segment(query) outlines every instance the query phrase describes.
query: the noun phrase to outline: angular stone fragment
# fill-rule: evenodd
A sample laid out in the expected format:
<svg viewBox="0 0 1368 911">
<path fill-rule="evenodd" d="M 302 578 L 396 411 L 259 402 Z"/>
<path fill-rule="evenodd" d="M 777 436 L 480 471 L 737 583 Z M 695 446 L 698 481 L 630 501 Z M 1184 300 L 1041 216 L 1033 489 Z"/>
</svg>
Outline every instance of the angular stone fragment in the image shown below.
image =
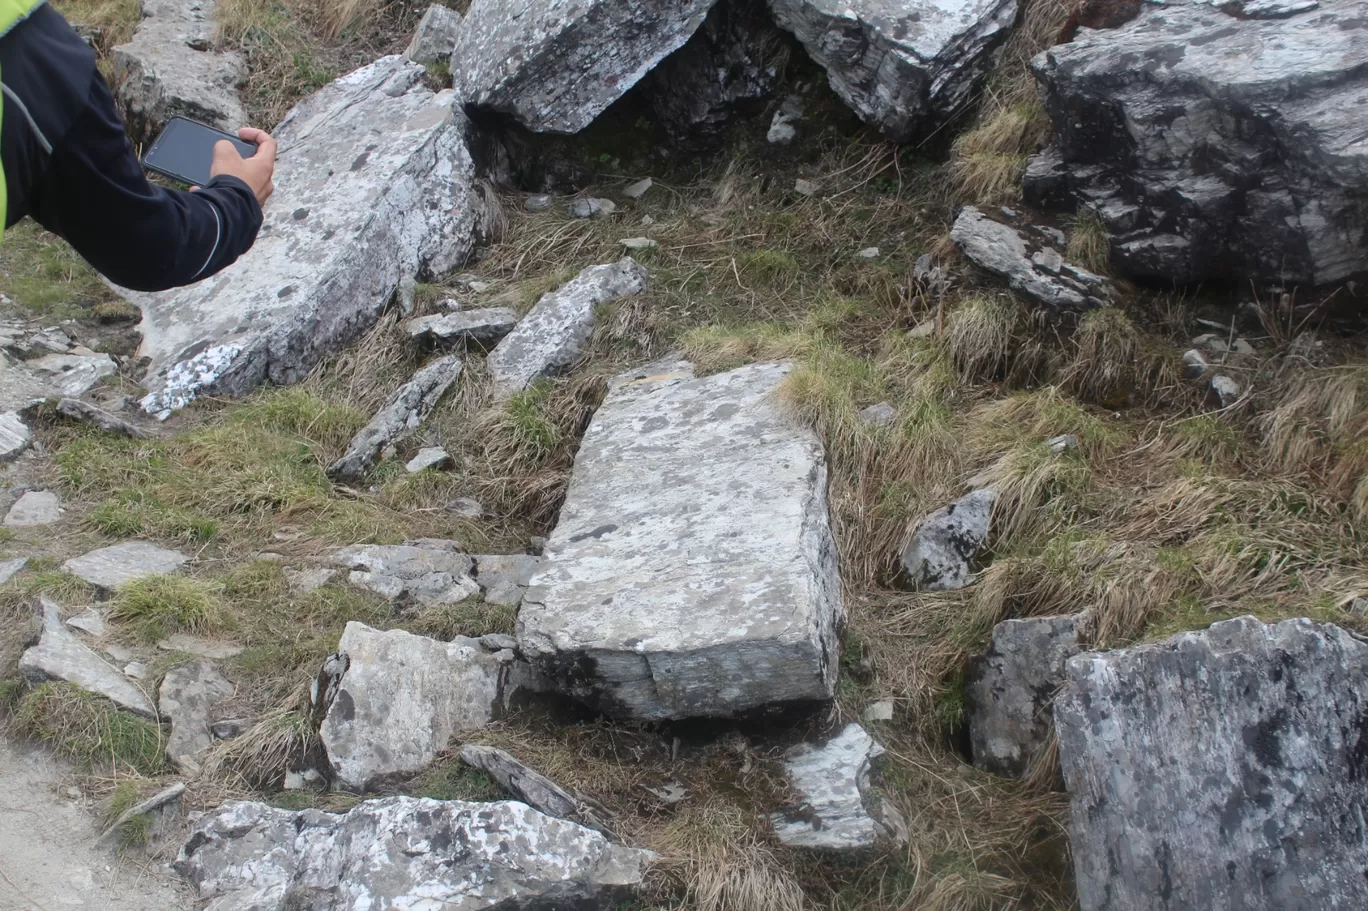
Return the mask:
<svg viewBox="0 0 1368 911">
<path fill-rule="evenodd" d="M 460 264 L 470 252 L 474 219 L 470 196 L 473 167 L 464 139 L 466 121 L 447 93 L 435 94 L 423 85 L 424 67 L 392 55 L 343 77 L 301 102 L 274 132 L 282 151 L 275 173 L 275 191 L 251 254 L 213 277 L 186 288 L 150 295 L 125 294 L 143 309 L 141 356 L 151 359 L 143 408 L 158 415 L 183 407 L 200 394 L 239 395 L 265 380 L 282 386 L 301 380 L 322 357 L 361 336 L 392 298 L 402 277 L 442 273 Z"/>
<path fill-rule="evenodd" d="M 1028 203 L 1072 208 L 1085 203 L 1100 217 L 1111 237 L 1111 265 L 1126 275 L 1186 283 L 1211 279 L 1324 285 L 1368 270 L 1368 213 L 1360 203 L 1368 187 L 1368 149 L 1361 130 L 1368 113 L 1368 27 L 1359 0 L 1322 0 L 1314 10 L 1295 12 L 1291 4 L 1269 3 L 1267 10 L 1288 18 L 1269 20 L 1247 12 L 1254 4 L 1198 3 L 1141 4 L 1138 17 L 1117 29 L 1081 31 L 1071 43 L 1056 45 L 1033 61 L 1053 126 L 1056 146 L 1032 164 L 1024 185 Z"/>
<path fill-rule="evenodd" d="M 95 608 L 90 608 L 81 613 L 69 618 L 65 622 L 69 628 L 81 630 L 96 639 L 101 639 L 108 633 L 108 627 L 105 611 Z"/>
<path fill-rule="evenodd" d="M 445 911 L 549 911 L 553 909 L 608 911 L 632 896 L 654 856 L 646 851 L 614 845 L 598 832 L 546 815 L 520 802 L 475 803 L 402 797 L 364 801 L 345 814 L 284 810 L 253 802 L 231 802 L 202 816 L 174 864 L 213 908 L 282 911 L 299 908 L 301 899 L 317 911 L 376 911 L 380 909 L 441 909 Z"/>
<path fill-rule="evenodd" d="M 0 463 L 15 459 L 31 444 L 32 438 L 30 430 L 16 412 L 0 413 Z"/>
<path fill-rule="evenodd" d="M 1249 911 L 1295 908 L 1359 908 L 1368 906 L 1368 845 L 1354 821 L 1368 802 L 1368 782 L 1362 771 L 1368 740 L 1361 723 L 1368 711 L 1368 645 L 1338 627 L 1298 619 L 1268 625 L 1246 616 L 1146 646 L 1077 656 L 1069 661 L 1067 683 L 1054 708 L 1061 762 L 1071 801 L 1071 843 L 1082 911 L 1197 907 Z"/>
<path fill-rule="evenodd" d="M 588 197 L 574 200 L 570 205 L 569 212 L 572 217 L 585 219 L 603 215 L 611 215 L 616 209 L 616 204 L 611 200 L 593 197 Z"/>
<path fill-rule="evenodd" d="M 889 424 L 896 416 L 896 411 L 890 403 L 882 402 L 867 407 L 861 410 L 860 416 L 866 423 L 878 425 Z"/>
<path fill-rule="evenodd" d="M 539 557 L 522 554 L 508 555 L 488 555 L 475 557 L 476 572 L 475 577 L 486 602 L 503 606 L 516 606 L 520 604 L 531 579 L 540 563 Z"/>
<path fill-rule="evenodd" d="M 2 523 L 6 527 L 29 527 L 50 525 L 59 521 L 61 517 L 60 502 L 56 494 L 49 491 L 27 491 L 11 506 Z"/>
<path fill-rule="evenodd" d="M 837 630 L 843 616 L 840 581 L 828 515 L 823 450 L 812 434 L 789 418 L 774 397 L 790 367 L 784 364 L 758 364 L 699 379 L 688 364 L 656 365 L 618 378 L 584 436 L 560 518 L 520 611 L 517 635 L 525 657 L 577 698 L 616 715 L 650 719 L 735 715 L 775 703 L 831 698 L 837 671 Z"/>
<path fill-rule="evenodd" d="M 495 344 L 509 333 L 518 321 L 516 312 L 508 308 L 480 308 L 421 317 L 411 320 L 406 327 L 410 337 L 420 340 L 447 343 L 464 340 L 484 345 Z"/>
<path fill-rule="evenodd" d="M 491 353 L 487 362 L 497 397 L 506 398 L 524 389 L 537 379 L 559 373 L 573 364 L 592 335 L 596 306 L 623 296 L 640 293 L 648 284 L 647 271 L 628 256 L 616 263 L 589 267 L 559 289 L 544 295 L 516 327 Z"/>
<path fill-rule="evenodd" d="M 506 664 L 475 640 L 459 636 L 449 644 L 398 630 L 381 632 L 354 621 L 347 624 L 338 649 L 351 660 L 319 732 L 338 783 L 359 792 L 390 776 L 417 771 L 432 761 L 456 733 L 481 729 L 491 721 L 500 699 L 500 686 Z"/>
<path fill-rule="evenodd" d="M 63 565 L 63 570 L 96 587 L 110 591 L 130 582 L 151 576 L 178 572 L 190 560 L 185 555 L 144 541 L 130 541 L 94 550 L 82 556 L 67 560 Z"/>
<path fill-rule="evenodd" d="M 858 724 L 852 723 L 823 745 L 803 744 L 789 751 L 784 760 L 791 785 L 801 798 L 802 805 L 771 816 L 779 840 L 789 846 L 826 851 L 846 852 L 870 849 L 884 843 L 906 841 L 906 827 L 898 812 L 874 791 L 871 781 L 872 765 L 886 751 Z"/>
<path fill-rule="evenodd" d="M 298 596 L 305 595 L 317 590 L 332 581 L 338 575 L 338 570 L 326 567 L 316 567 L 304 569 L 285 569 L 283 573 L 292 593 Z"/>
<path fill-rule="evenodd" d="M 489 775 L 505 790 L 520 800 L 548 815 L 571 821 L 602 832 L 606 826 L 599 810 L 574 795 L 544 775 L 530 768 L 505 751 L 496 748 L 475 744 L 465 744 L 460 751 L 460 757 L 463 762 Z"/>
<path fill-rule="evenodd" d="M 453 84 L 463 103 L 510 114 L 521 124 L 536 132 L 578 133 L 696 32 L 715 0 L 595 0 L 569 5 L 551 0 L 515 0 L 511 3 L 475 2 L 461 27 L 452 58 Z"/>
<path fill-rule="evenodd" d="M 131 135 L 135 140 L 151 140 L 172 116 L 182 116 L 233 133 L 248 123 L 237 89 L 246 78 L 246 68 L 239 53 L 215 50 L 215 0 L 141 0 L 142 17 L 131 42 L 112 49 L 118 97 Z"/>
<path fill-rule="evenodd" d="M 0 585 L 3 585 L 10 581 L 28 562 L 28 558 L 13 558 L 15 559 L 0 560 Z"/>
<path fill-rule="evenodd" d="M 963 588 L 972 581 L 974 562 L 989 532 L 991 513 L 996 494 L 992 488 L 984 488 L 973 492 L 931 514 L 922 521 L 902 557 L 903 567 L 918 588 L 925 591 L 945 591 Z"/>
<path fill-rule="evenodd" d="M 973 765 L 995 774 L 1017 778 L 1027 773 L 1041 749 L 1048 744 L 1052 728 L 1053 699 L 1064 682 L 1066 661 L 1080 652 L 1087 619 L 1082 615 L 1007 620 L 994 627 L 988 651 L 975 662 L 965 687 Z"/>
<path fill-rule="evenodd" d="M 225 660 L 238 656 L 244 651 L 244 647 L 235 643 L 213 642 L 183 633 L 177 633 L 157 642 L 157 647 L 165 651 L 176 652 L 214 660 Z"/>
<path fill-rule="evenodd" d="M 430 5 L 422 17 L 405 52 L 405 57 L 424 65 L 449 61 L 458 35 L 462 20 L 461 14 L 456 10 L 440 4 Z"/>
<path fill-rule="evenodd" d="M 74 634 L 63 627 L 58 606 L 44 596 L 42 600 L 43 626 L 39 643 L 25 651 L 19 663 L 19 673 L 34 684 L 49 680 L 65 681 L 103 697 L 132 712 L 150 718 L 156 718 L 156 712 L 150 700 L 118 670 L 81 642 Z"/>
<path fill-rule="evenodd" d="M 1223 374 L 1219 374 L 1211 378 L 1209 386 L 1214 403 L 1223 409 L 1231 408 L 1240 401 L 1241 393 L 1241 386 L 1229 376 Z"/>
<path fill-rule="evenodd" d="M 328 468 L 328 475 L 336 480 L 355 481 L 364 476 L 373 466 L 382 449 L 411 435 L 426 419 L 452 384 L 456 382 L 462 371 L 462 361 L 458 355 L 446 355 L 427 364 L 416 372 L 411 379 L 397 389 L 366 426 L 353 437 L 345 454 Z"/>
<path fill-rule="evenodd" d="M 236 689 L 211 661 L 199 660 L 173 668 L 163 677 L 158 696 L 158 708 L 162 715 L 171 722 L 171 730 L 166 745 L 166 754 L 172 763 L 187 773 L 196 770 L 198 758 L 212 746 L 214 739 L 210 730 L 211 714 L 215 705 L 231 697 Z"/>
<path fill-rule="evenodd" d="M 404 466 L 409 473 L 416 473 L 430 469 L 442 469 L 451 467 L 453 463 L 452 457 L 446 450 L 439 447 L 424 447 Z"/>
<path fill-rule="evenodd" d="M 118 417 L 79 399 L 71 398 L 64 398 L 59 401 L 57 408 L 59 413 L 76 421 L 94 426 L 105 431 L 135 438 L 143 438 L 147 435 L 140 428 Z"/>
<path fill-rule="evenodd" d="M 1106 305 L 1112 294 L 1103 278 L 1061 261 L 1051 270 L 1046 259 L 1039 262 L 1032 256 L 1034 243 L 1009 226 L 990 219 L 975 207 L 965 206 L 959 213 L 951 232 L 951 239 L 975 265 L 1007 279 L 1011 288 L 1046 306 L 1061 310 L 1078 311 Z"/>
<path fill-rule="evenodd" d="M 1017 13 L 1017 0 L 946 0 L 899 3 L 892 0 L 768 0 L 776 22 L 796 35 L 813 59 L 825 68 L 832 88 L 867 122 L 896 142 L 907 141 L 962 110 L 996 61 L 999 48 L 1009 35 Z"/>
<path fill-rule="evenodd" d="M 343 549 L 332 556 L 333 563 L 350 569 L 349 581 L 383 596 L 402 608 L 413 604 L 428 606 L 458 603 L 478 593 L 479 587 L 470 576 L 473 560 L 457 550 L 455 542 L 420 539 L 400 545 L 364 545 Z"/>
</svg>

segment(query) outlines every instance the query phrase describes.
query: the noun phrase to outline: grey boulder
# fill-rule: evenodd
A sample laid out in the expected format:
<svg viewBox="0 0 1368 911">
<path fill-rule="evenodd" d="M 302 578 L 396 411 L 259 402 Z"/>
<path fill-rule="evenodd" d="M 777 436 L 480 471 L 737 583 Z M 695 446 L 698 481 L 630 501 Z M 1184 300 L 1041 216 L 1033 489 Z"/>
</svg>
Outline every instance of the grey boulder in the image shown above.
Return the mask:
<svg viewBox="0 0 1368 911">
<path fill-rule="evenodd" d="M 351 583 L 379 594 L 401 608 L 456 604 L 478 593 L 479 587 L 471 577 L 473 560 L 459 551 L 456 542 L 431 539 L 419 539 L 399 545 L 361 545 L 340 550 L 330 558 L 333 563 L 350 571 L 348 578 Z"/>
<path fill-rule="evenodd" d="M 184 554 L 143 541 L 129 541 L 120 544 L 108 546 L 65 561 L 63 570 L 100 589 L 112 591 L 130 582 L 153 576 L 175 573 L 182 569 L 189 560 Z"/>
<path fill-rule="evenodd" d="M 449 61 L 458 36 L 462 20 L 461 14 L 456 10 L 443 5 L 436 4 L 429 6 L 422 17 L 405 52 L 406 57 L 418 63 L 426 65 Z"/>
<path fill-rule="evenodd" d="M 416 340 L 449 344 L 458 341 L 467 341 L 485 345 L 496 344 L 513 329 L 518 320 L 516 312 L 508 308 L 479 308 L 415 318 L 406 325 L 407 333 Z"/>
<path fill-rule="evenodd" d="M 1067 660 L 1082 651 L 1088 618 L 1081 615 L 1006 620 L 994 626 L 988 650 L 974 662 L 965 685 L 972 759 L 975 766 L 998 775 L 1020 777 L 1029 772 L 1051 740 L 1054 697 L 1063 685 Z"/>
<path fill-rule="evenodd" d="M 64 681 L 106 698 L 123 708 L 148 718 L 156 718 L 156 711 L 148 697 L 122 673 L 81 642 L 76 635 L 63 626 L 58 606 L 44 596 L 42 600 L 43 622 L 39 643 L 24 652 L 19 662 L 19 674 L 31 682 L 38 683 L 49 680 Z"/>
<path fill-rule="evenodd" d="M 644 291 L 649 279 L 646 270 L 628 256 L 615 263 L 589 267 L 559 289 L 543 296 L 532 309 L 489 355 L 487 362 L 496 398 L 506 398 L 521 391 L 538 379 L 562 372 L 575 362 L 592 335 L 595 319 L 595 309 L 599 304 Z"/>
<path fill-rule="evenodd" d="M 1368 710 L 1368 645 L 1339 628 L 1302 619 L 1269 624 L 1244 616 L 1152 645 L 1077 656 L 1068 661 L 1066 686 L 1054 705 L 1061 761 L 1070 801 L 1070 832 L 1080 906 L 1085 911 L 1135 911 L 1158 908 L 1210 908 L 1216 911 L 1368 907 L 1368 841 L 1357 823 L 1368 800 L 1368 779 L 1363 772 L 1368 740 L 1362 722 Z"/>
<path fill-rule="evenodd" d="M 1105 306 L 1111 297 L 1111 291 L 1105 278 L 1064 261 L 1061 255 L 1051 247 L 1039 245 L 1010 226 L 991 219 L 975 207 L 965 206 L 958 215 L 951 231 L 951 239 L 968 258 L 978 266 L 1007 280 L 1011 288 L 1038 303 L 1057 310 L 1078 311 Z"/>
<path fill-rule="evenodd" d="M 1024 185 L 1027 201 L 1037 205 L 1084 206 L 1099 216 L 1110 234 L 1112 267 L 1127 275 L 1183 282 L 1209 279 L 1328 284 L 1368 270 L 1368 214 L 1360 203 L 1368 187 L 1368 146 L 1362 140 L 1362 125 L 1368 117 L 1368 27 L 1359 0 L 1324 0 L 1299 12 L 1284 7 L 1285 18 L 1251 17 L 1236 4 L 1178 3 L 1144 5 L 1139 17 L 1117 29 L 1081 32 L 1073 42 L 1052 47 L 1033 62 L 1054 128 L 1055 146 L 1030 164 Z"/>
<path fill-rule="evenodd" d="M 483 593 L 485 601 L 503 606 L 516 606 L 520 604 L 527 588 L 541 561 L 540 557 L 521 554 L 507 555 L 487 555 L 474 557 L 475 565 L 475 580 Z"/>
<path fill-rule="evenodd" d="M 518 638 L 525 658 L 576 698 L 615 715 L 644 719 L 739 715 L 771 704 L 831 698 L 837 673 L 837 631 L 843 617 L 841 586 L 827 505 L 824 450 L 811 432 L 795 423 L 774 398 L 790 367 L 785 364 L 757 364 L 705 378 L 695 377 L 690 364 L 656 364 L 618 377 L 582 440 L 564 506 L 518 617 Z"/>
<path fill-rule="evenodd" d="M 282 386 L 301 381 L 321 358 L 358 338 L 373 324 L 404 278 L 442 273 L 460 264 L 471 252 L 474 217 L 470 194 L 474 168 L 465 143 L 466 122 L 449 93 L 434 93 L 423 85 L 424 67 L 392 55 L 342 77 L 298 104 L 274 132 L 282 151 L 275 173 L 275 192 L 251 255 L 208 279 L 188 287 L 155 294 L 124 293 L 143 310 L 141 357 L 150 359 L 143 409 L 163 417 L 203 394 L 239 396 L 265 380 Z"/>
<path fill-rule="evenodd" d="M 205 814 L 194 827 L 175 864 L 212 909 L 252 911 L 363 911 L 438 908 L 448 911 L 543 911 L 554 908 L 608 911 L 634 895 L 653 856 L 646 851 L 615 845 L 598 832 L 551 817 L 518 802 L 473 803 L 402 797 L 364 801 L 345 814 L 279 809 L 255 802 L 231 802 Z"/>
<path fill-rule="evenodd" d="M 493 719 L 506 667 L 512 658 L 487 651 L 478 640 L 461 637 L 447 643 L 397 630 L 381 632 L 355 621 L 347 624 L 337 650 L 350 660 L 319 731 L 337 782 L 357 793 L 393 776 L 418 771 L 432 761 L 456 733 L 481 729 Z"/>
<path fill-rule="evenodd" d="M 0 463 L 14 460 L 28 448 L 32 441 L 32 436 L 29 428 L 15 412 L 0 413 Z"/>
<path fill-rule="evenodd" d="M 918 589 L 926 591 L 944 591 L 960 589 L 972 582 L 975 560 L 989 533 L 992 509 L 997 493 L 990 487 L 972 492 L 926 517 L 919 525 L 902 557 L 903 568 Z"/>
<path fill-rule="evenodd" d="M 509 114 L 533 132 L 578 133 L 638 82 L 667 55 L 681 47 L 700 26 L 715 0 L 585 0 L 570 5 L 553 0 L 514 0 L 508 3 L 476 0 L 462 25 L 452 56 L 453 85 L 464 103 Z"/>
<path fill-rule="evenodd" d="M 197 771 L 199 757 L 213 745 L 214 738 L 211 732 L 211 717 L 214 707 L 234 694 L 236 688 L 211 661 L 199 660 L 172 668 L 164 676 L 158 692 L 158 709 L 172 726 L 166 745 L 166 753 L 171 762 L 187 774 Z"/>
<path fill-rule="evenodd" d="M 56 494 L 49 491 L 27 491 L 11 506 L 2 523 L 6 527 L 30 527 L 54 524 L 61 519 L 61 508 L 59 499 Z"/>
<path fill-rule="evenodd" d="M 891 0 L 768 0 L 776 22 L 796 36 L 813 59 L 825 69 L 832 89 L 863 119 L 894 141 L 906 142 L 963 109 L 981 85 L 1013 27 L 1018 7 L 1016 0 L 949 0 L 902 3 Z"/>
</svg>

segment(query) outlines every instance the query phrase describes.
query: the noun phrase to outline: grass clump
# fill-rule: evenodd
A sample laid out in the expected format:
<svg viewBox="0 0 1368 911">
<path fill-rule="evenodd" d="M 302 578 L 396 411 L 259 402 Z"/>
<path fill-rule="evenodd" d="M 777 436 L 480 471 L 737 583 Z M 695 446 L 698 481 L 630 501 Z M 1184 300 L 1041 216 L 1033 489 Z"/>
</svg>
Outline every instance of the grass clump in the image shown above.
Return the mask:
<svg viewBox="0 0 1368 911">
<path fill-rule="evenodd" d="M 141 18 L 141 5 L 139 0 L 57 0 L 53 5 L 69 22 L 84 25 L 100 31 L 99 47 L 103 50 L 128 42 Z M 6 244 L 10 240 L 7 233 Z"/>
<path fill-rule="evenodd" d="M 410 631 L 436 639 L 449 640 L 458 636 L 465 636 L 474 638 L 491 633 L 514 634 L 517 608 L 492 604 L 478 597 L 471 597 L 456 604 L 431 606 L 424 609 L 405 625 Z"/>
<path fill-rule="evenodd" d="M 134 626 L 145 641 L 155 641 L 175 632 L 203 633 L 222 625 L 224 608 L 221 600 L 222 586 L 189 577 L 173 575 L 156 575 L 133 581 L 120 588 L 114 600 L 110 615 L 111 620 Z"/>
<path fill-rule="evenodd" d="M 4 243 L 0 247 L 0 291 L 35 316 L 50 320 L 78 318 L 89 315 L 93 309 L 115 300 L 115 295 L 92 268 L 62 239 L 41 229 L 32 221 L 25 221 L 5 231 Z"/>
<path fill-rule="evenodd" d="M 961 198 L 983 205 L 1002 204 L 1016 201 L 1021 196 L 1020 181 L 1030 154 L 1036 150 L 1048 134 L 1048 122 L 1042 105 L 1035 101 L 1000 108 L 974 128 L 961 134 L 953 143 L 948 171 Z"/>
<path fill-rule="evenodd" d="M 1106 226 L 1096 214 L 1086 213 L 1074 219 L 1070 227 L 1065 257 L 1069 261 L 1096 274 L 1107 274 L 1110 252 L 1110 238 Z"/>
<path fill-rule="evenodd" d="M 33 689 L 21 699 L 14 715 L 18 730 L 92 769 L 100 769 L 115 775 L 132 771 L 143 776 L 155 776 L 165 771 L 164 744 L 160 728 L 153 723 L 119 710 L 113 703 L 69 683 L 47 682 Z"/>
<path fill-rule="evenodd" d="M 488 801 L 497 799 L 503 795 L 497 783 L 484 772 L 470 767 L 457 758 L 447 762 L 434 764 L 414 784 L 411 792 L 416 796 L 438 800 Z"/>
</svg>

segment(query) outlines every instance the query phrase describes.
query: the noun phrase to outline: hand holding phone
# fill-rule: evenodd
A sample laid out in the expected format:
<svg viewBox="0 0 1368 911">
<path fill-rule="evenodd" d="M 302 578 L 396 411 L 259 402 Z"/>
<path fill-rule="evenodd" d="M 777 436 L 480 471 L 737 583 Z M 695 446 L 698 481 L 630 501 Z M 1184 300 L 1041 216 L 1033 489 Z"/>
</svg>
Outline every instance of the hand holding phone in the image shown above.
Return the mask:
<svg viewBox="0 0 1368 911">
<path fill-rule="evenodd" d="M 276 141 L 265 131 L 245 126 L 239 132 L 240 139 L 256 144 L 255 154 L 244 158 L 233 143 L 227 140 L 220 140 L 214 146 L 210 174 L 211 178 L 224 174 L 237 177 L 245 182 L 263 207 L 273 191 L 273 172 L 277 151 Z"/>
<path fill-rule="evenodd" d="M 264 204 L 273 189 L 272 179 L 277 143 L 264 131 L 253 128 L 242 128 L 235 136 L 185 118 L 175 117 L 170 120 L 144 156 L 143 163 L 148 169 L 191 185 L 193 190 L 208 183 L 213 177 L 223 174 L 238 177 L 249 186 L 259 203 Z"/>
</svg>

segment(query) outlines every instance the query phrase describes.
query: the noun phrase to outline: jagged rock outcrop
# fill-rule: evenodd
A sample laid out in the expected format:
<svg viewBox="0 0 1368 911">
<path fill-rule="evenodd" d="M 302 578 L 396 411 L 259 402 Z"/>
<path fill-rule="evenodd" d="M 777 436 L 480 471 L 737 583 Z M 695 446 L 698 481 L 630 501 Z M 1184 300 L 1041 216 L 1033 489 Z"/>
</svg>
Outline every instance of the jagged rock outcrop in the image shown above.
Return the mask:
<svg viewBox="0 0 1368 911">
<path fill-rule="evenodd" d="M 906 824 L 897 810 L 874 790 L 871 779 L 874 763 L 886 752 L 859 724 L 851 723 L 824 744 L 801 744 L 785 754 L 784 763 L 791 785 L 802 801 L 797 807 L 771 815 L 771 819 L 780 842 L 794 847 L 836 852 L 864 851 L 882 844 L 901 843 L 907 839 Z"/>
<path fill-rule="evenodd" d="M 572 134 L 584 128 L 666 57 L 685 44 L 703 22 L 715 0 L 591 0 L 569 5 L 553 0 L 516 0 L 506 3 L 478 0 L 470 9 L 460 29 L 452 55 L 453 86 L 463 103 L 506 113 L 533 131 Z"/>
<path fill-rule="evenodd" d="M 1088 618 L 1084 615 L 1011 619 L 995 625 L 987 651 L 975 661 L 965 685 L 972 760 L 977 767 L 998 775 L 1018 777 L 1028 773 L 1033 762 L 1050 741 L 1054 698 L 1064 682 L 1066 661 L 1082 651 Z"/>
<path fill-rule="evenodd" d="M 480 592 L 479 586 L 471 577 L 473 559 L 462 553 L 454 540 L 418 539 L 399 545 L 360 545 L 342 549 L 330 557 L 333 563 L 349 570 L 348 581 L 385 597 L 402 610 L 415 606 L 424 607 L 459 603 Z"/>
<path fill-rule="evenodd" d="M 265 380 L 282 385 L 300 381 L 322 356 L 350 342 L 371 326 L 404 277 L 444 272 L 463 262 L 471 250 L 474 218 L 470 194 L 474 169 L 465 142 L 466 121 L 448 93 L 435 93 L 423 86 L 424 67 L 393 55 L 344 76 L 297 105 L 274 133 L 283 152 L 275 172 L 275 192 L 265 212 L 265 223 L 251 254 L 209 279 L 189 287 L 156 294 L 124 294 L 143 309 L 141 356 L 151 359 L 143 408 L 160 415 L 183 407 L 200 394 L 239 395 Z"/>
<path fill-rule="evenodd" d="M 361 792 L 387 777 L 421 770 L 445 748 L 454 733 L 481 729 L 491 721 L 500 700 L 502 681 L 513 654 L 489 652 L 479 641 L 462 636 L 446 643 L 400 630 L 378 631 L 356 621 L 348 622 L 337 650 L 350 659 L 319 731 L 337 781 L 348 790 Z"/>
<path fill-rule="evenodd" d="M 928 591 L 946 591 L 960 589 L 971 583 L 977 556 L 988 536 L 992 510 L 997 495 L 993 488 L 983 488 L 972 492 L 929 515 L 920 523 L 902 557 L 903 568 L 917 589 Z"/>
<path fill-rule="evenodd" d="M 1007 280 L 1010 287 L 1038 303 L 1057 310 L 1078 311 L 1105 306 L 1112 295 L 1107 282 L 1100 276 L 1064 261 L 1060 253 L 1050 246 L 1038 243 L 1009 226 L 990 218 L 973 206 L 965 206 L 958 215 L 951 231 L 951 239 L 970 260 L 980 267 Z"/>
<path fill-rule="evenodd" d="M 249 125 L 237 90 L 248 74 L 242 58 L 237 52 L 214 50 L 215 0 L 141 0 L 141 20 L 131 42 L 115 47 L 112 52 L 118 96 L 132 138 L 149 142 L 172 116 L 183 116 L 235 134 L 240 127 Z"/>
<path fill-rule="evenodd" d="M 1009 35 L 1017 14 L 1017 0 L 949 0 L 945 2 L 900 3 L 889 0 L 768 0 L 777 24 L 795 34 L 812 58 L 825 68 L 831 87 L 859 116 L 894 141 L 907 141 L 964 108 L 996 60 L 998 50 Z"/>
<path fill-rule="evenodd" d="M 615 263 L 588 267 L 562 287 L 545 295 L 489 355 L 487 362 L 496 398 L 506 398 L 524 389 L 539 378 L 557 374 L 572 365 L 593 333 L 596 306 L 644 290 L 649 280 L 646 270 L 628 256 Z"/>
<path fill-rule="evenodd" d="M 175 573 L 184 567 L 190 558 L 180 553 L 145 541 L 128 541 L 101 548 L 63 562 L 63 570 L 94 586 L 111 592 L 123 585 L 150 576 Z"/>
<path fill-rule="evenodd" d="M 284 810 L 253 802 L 230 802 L 206 814 L 196 823 L 175 864 L 212 908 L 281 911 L 308 907 L 312 911 L 440 908 L 444 911 L 543 911 L 554 908 L 608 911 L 633 895 L 653 857 L 650 852 L 612 844 L 602 834 L 512 801 L 485 803 L 394 797 L 363 802 L 345 814 Z"/>
<path fill-rule="evenodd" d="M 1073 42 L 1055 46 L 1033 61 L 1056 134 L 1055 146 L 1030 164 L 1024 184 L 1027 201 L 1039 205 L 1084 206 L 1099 215 L 1111 235 L 1111 265 L 1126 275 L 1184 282 L 1219 279 L 1326 284 L 1368 270 L 1368 214 L 1361 203 L 1368 190 L 1368 148 L 1361 128 L 1368 114 L 1368 23 L 1358 0 L 1325 0 L 1296 12 L 1196 3 L 1146 4 L 1137 19 L 1115 30 L 1082 31 Z"/>
<path fill-rule="evenodd" d="M 695 377 L 689 364 L 658 364 L 618 377 L 583 438 L 564 506 L 518 617 L 518 639 L 526 659 L 576 698 L 615 715 L 646 719 L 736 715 L 777 703 L 830 698 L 837 674 L 841 586 L 828 514 L 824 454 L 816 438 L 786 415 L 773 396 L 790 369 L 787 364 L 757 364 L 705 378 Z"/>
<path fill-rule="evenodd" d="M 123 708 L 148 718 L 156 718 L 156 711 L 148 697 L 121 672 L 80 641 L 74 633 L 64 628 L 57 605 L 45 597 L 41 601 L 43 616 L 41 637 L 38 643 L 24 652 L 19 663 L 19 673 L 30 682 L 37 683 L 47 680 L 65 681 L 106 698 Z"/>
<path fill-rule="evenodd" d="M 1356 908 L 1368 906 L 1368 838 L 1360 821 L 1368 801 L 1368 730 L 1368 645 L 1340 628 L 1300 619 L 1270 625 L 1245 616 L 1148 646 L 1076 656 L 1068 662 L 1066 687 L 1054 705 L 1061 763 L 1070 798 L 1072 850 L 1082 911 L 1196 908 L 1249 911 L 1296 908 Z"/>
</svg>

